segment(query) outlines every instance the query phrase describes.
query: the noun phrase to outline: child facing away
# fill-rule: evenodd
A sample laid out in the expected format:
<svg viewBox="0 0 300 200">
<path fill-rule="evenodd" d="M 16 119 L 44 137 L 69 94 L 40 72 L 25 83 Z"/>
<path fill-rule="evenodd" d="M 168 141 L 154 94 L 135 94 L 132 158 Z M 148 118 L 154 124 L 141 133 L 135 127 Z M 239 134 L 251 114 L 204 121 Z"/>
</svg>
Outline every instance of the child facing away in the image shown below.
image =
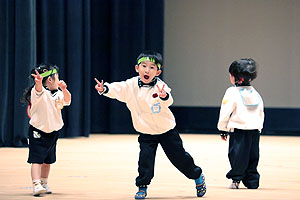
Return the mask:
<svg viewBox="0 0 300 200">
<path fill-rule="evenodd" d="M 58 138 L 58 132 L 63 126 L 63 121 L 61 111 L 62 107 L 71 104 L 71 94 L 67 89 L 67 85 L 63 80 L 59 80 L 58 69 L 59 67 L 47 64 L 42 64 L 31 70 L 31 75 L 35 83 L 27 89 L 24 95 L 24 99 L 28 102 L 28 115 L 30 118 L 29 125 L 30 123 L 29 132 L 29 150 L 28 163 L 31 163 L 31 175 L 33 186 L 33 196 L 39 196 L 44 193 L 48 194 L 52 193 L 47 183 L 50 170 L 50 164 L 53 164 L 56 160 L 56 145 Z"/>
<path fill-rule="evenodd" d="M 95 78 L 97 83 L 95 87 L 99 94 L 104 95 L 110 98 L 118 100 L 125 103 L 130 111 L 134 128 L 139 134 L 138 140 L 140 145 L 140 149 L 138 165 L 138 175 L 136 179 L 136 184 L 138 191 L 135 195 L 135 199 L 144 199 L 147 195 L 147 188 L 154 176 L 154 166 L 157 147 L 160 144 L 168 158 L 174 166 L 188 178 L 195 180 L 198 197 L 202 197 L 206 192 L 206 188 L 205 179 L 202 173 L 202 169 L 194 164 L 194 160 L 184 148 L 179 134 L 175 127 L 175 119 L 169 108 L 173 103 L 173 99 L 170 92 L 171 90 L 162 80 L 158 78 L 162 71 L 162 56 L 158 53 L 149 51 L 145 51 L 139 55 L 136 61 L 135 69 L 139 76 L 134 77 L 121 82 L 106 83 L 100 82 Z"/>
<path fill-rule="evenodd" d="M 259 147 L 260 133 L 263 127 L 264 117 L 264 110 L 263 101 L 259 93 L 258 93 L 250 83 L 257 77 L 256 62 L 252 59 L 244 58 L 233 62 L 229 67 L 230 79 L 231 82 L 234 86 L 228 88 L 223 98 L 217 127 L 221 133 L 221 138 L 226 141 L 229 132 L 229 151 L 228 155 L 231 169 L 226 175 L 227 179 L 232 179 L 231 189 L 238 189 L 241 180 L 248 189 L 257 189 L 259 186 L 260 175 L 257 170 L 259 159 Z"/>
</svg>

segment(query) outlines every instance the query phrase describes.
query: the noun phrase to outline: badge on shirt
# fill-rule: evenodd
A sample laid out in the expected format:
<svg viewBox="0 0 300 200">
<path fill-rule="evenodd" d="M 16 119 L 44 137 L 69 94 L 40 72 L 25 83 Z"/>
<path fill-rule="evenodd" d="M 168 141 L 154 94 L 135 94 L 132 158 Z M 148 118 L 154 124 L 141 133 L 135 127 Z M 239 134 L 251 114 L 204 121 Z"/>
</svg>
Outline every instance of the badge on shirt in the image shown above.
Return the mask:
<svg viewBox="0 0 300 200">
<path fill-rule="evenodd" d="M 157 102 L 153 104 L 151 108 L 153 114 L 154 113 L 160 113 L 161 107 L 159 102 Z"/>
<path fill-rule="evenodd" d="M 59 110 L 63 109 L 63 101 L 59 99 L 61 98 L 57 97 L 59 98 L 55 100 L 55 107 Z"/>
</svg>

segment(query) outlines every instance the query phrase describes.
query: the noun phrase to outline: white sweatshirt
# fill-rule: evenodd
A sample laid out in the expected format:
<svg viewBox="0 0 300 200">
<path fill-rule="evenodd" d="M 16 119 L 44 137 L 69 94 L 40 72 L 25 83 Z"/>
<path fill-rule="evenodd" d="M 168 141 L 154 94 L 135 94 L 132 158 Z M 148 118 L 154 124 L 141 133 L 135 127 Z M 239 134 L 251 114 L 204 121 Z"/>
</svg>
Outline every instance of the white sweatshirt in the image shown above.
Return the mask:
<svg viewBox="0 0 300 200">
<path fill-rule="evenodd" d="M 238 87 L 234 86 L 229 88 L 228 88 L 223 98 L 220 112 L 218 124 L 217 126 L 220 131 L 233 132 L 234 128 L 248 130 L 257 129 L 261 131 L 263 127 L 264 117 L 264 110 L 263 101 L 261 97 L 257 91 L 251 86 L 240 86 Z"/>
<path fill-rule="evenodd" d="M 157 82 L 155 86 L 146 86 L 138 87 L 138 76 L 126 80 L 121 82 L 105 83 L 108 88 L 108 92 L 103 94 L 106 96 L 120 101 L 125 103 L 130 111 L 134 127 L 136 131 L 146 134 L 161 134 L 166 132 L 174 128 L 176 124 L 175 119 L 169 107 L 173 103 L 173 99 L 170 92 L 171 90 L 163 81 L 157 78 Z M 162 100 L 158 95 L 159 91 L 156 85 L 158 85 L 161 89 L 165 84 L 164 90 L 168 93 L 169 97 L 167 100 Z"/>
<path fill-rule="evenodd" d="M 41 92 L 37 92 L 34 86 L 31 91 L 31 107 L 29 111 L 30 116 L 31 118 L 29 122 L 32 126 L 46 133 L 51 133 L 51 132 L 60 130 L 63 126 L 64 125 L 61 113 L 61 109 L 57 108 L 56 104 L 61 102 L 59 101 L 62 101 L 63 106 L 67 105 L 70 105 L 71 102 L 65 102 L 63 92 L 59 90 L 53 94 L 51 94 L 51 91 L 47 90 L 43 87 L 42 91 Z"/>
</svg>

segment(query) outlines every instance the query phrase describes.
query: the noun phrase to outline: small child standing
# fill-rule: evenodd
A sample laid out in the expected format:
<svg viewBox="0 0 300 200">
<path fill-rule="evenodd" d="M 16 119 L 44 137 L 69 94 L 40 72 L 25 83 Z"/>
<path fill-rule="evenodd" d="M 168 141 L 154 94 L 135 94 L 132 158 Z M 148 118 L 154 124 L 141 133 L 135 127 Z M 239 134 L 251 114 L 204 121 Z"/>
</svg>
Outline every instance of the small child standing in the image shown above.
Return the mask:
<svg viewBox="0 0 300 200">
<path fill-rule="evenodd" d="M 28 163 L 31 163 L 31 174 L 33 185 L 33 196 L 39 196 L 43 193 L 51 194 L 52 192 L 47 183 L 50 170 L 50 164 L 53 164 L 56 160 L 56 145 L 58 138 L 58 132 L 63 126 L 63 122 L 61 110 L 66 105 L 70 105 L 71 101 L 71 95 L 67 88 L 67 86 L 64 81 L 59 80 L 58 71 L 58 67 L 47 64 L 42 64 L 31 71 L 31 75 L 35 83 L 27 89 L 24 95 L 24 99 L 28 102 L 28 115 L 30 118 L 29 125 L 30 123 L 29 132 L 29 152 Z"/>
<path fill-rule="evenodd" d="M 218 123 L 218 128 L 221 133 L 221 138 L 226 141 L 229 132 L 229 151 L 228 155 L 231 169 L 226 176 L 228 179 L 232 179 L 231 189 L 238 189 L 241 180 L 248 189 L 257 189 L 259 186 L 260 175 L 257 170 L 259 159 L 259 147 L 260 133 L 263 127 L 264 117 L 264 110 L 263 101 L 260 95 L 250 83 L 257 77 L 256 62 L 252 59 L 245 58 L 245 59 L 236 60 L 229 66 L 230 80 L 234 86 L 228 88 L 223 98 Z"/>
<path fill-rule="evenodd" d="M 183 147 L 182 141 L 178 132 L 175 127 L 176 123 L 173 115 L 169 108 L 173 104 L 173 99 L 170 92 L 171 90 L 162 80 L 158 78 L 162 71 L 162 56 L 155 52 L 147 51 L 140 54 L 136 61 L 135 70 L 140 75 L 121 82 L 107 83 L 100 82 L 95 78 L 97 83 L 95 87 L 99 94 L 104 95 L 110 98 L 118 100 L 125 103 L 130 111 L 135 130 L 139 132 L 138 140 L 140 145 L 140 151 L 138 165 L 138 170 L 139 174 L 135 181 L 139 191 L 135 194 L 135 199 L 144 199 L 147 195 L 147 187 L 154 176 L 154 166 L 157 147 L 160 144 L 168 158 L 174 166 L 188 178 L 195 180 L 198 197 L 202 197 L 206 192 L 206 186 L 204 177 L 202 173 L 202 169 L 194 164 L 193 158 L 187 153 Z"/>
</svg>

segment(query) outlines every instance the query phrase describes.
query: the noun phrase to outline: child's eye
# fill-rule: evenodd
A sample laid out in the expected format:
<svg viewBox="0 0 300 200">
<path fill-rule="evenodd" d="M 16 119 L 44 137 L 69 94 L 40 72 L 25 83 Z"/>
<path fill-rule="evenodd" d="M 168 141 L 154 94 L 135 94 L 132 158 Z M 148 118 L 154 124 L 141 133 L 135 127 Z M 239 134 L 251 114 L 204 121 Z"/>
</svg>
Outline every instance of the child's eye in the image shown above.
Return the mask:
<svg viewBox="0 0 300 200">
<path fill-rule="evenodd" d="M 150 69 L 154 69 L 154 66 L 151 66 Z"/>
<path fill-rule="evenodd" d="M 145 68 L 146 66 L 147 65 L 143 65 L 141 66 Z"/>
</svg>

